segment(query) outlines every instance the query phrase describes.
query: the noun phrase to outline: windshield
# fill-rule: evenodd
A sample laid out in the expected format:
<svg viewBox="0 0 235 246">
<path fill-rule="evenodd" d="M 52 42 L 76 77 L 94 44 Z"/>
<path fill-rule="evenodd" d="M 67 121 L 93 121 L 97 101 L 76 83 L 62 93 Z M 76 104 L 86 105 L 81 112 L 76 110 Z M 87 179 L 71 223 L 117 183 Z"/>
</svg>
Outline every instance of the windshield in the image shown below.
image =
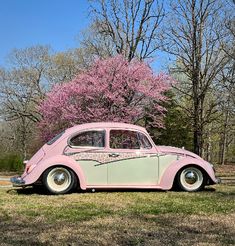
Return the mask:
<svg viewBox="0 0 235 246">
<path fill-rule="evenodd" d="M 51 145 L 56 141 L 63 135 L 65 131 L 62 132 L 58 134 L 46 143 L 48 144 L 46 145 Z"/>
</svg>

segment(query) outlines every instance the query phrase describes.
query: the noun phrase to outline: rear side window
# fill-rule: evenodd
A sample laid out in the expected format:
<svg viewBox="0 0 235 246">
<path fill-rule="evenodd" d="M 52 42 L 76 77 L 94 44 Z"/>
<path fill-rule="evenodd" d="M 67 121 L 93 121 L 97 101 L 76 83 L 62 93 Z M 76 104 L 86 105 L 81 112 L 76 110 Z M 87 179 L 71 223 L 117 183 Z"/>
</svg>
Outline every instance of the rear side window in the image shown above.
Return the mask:
<svg viewBox="0 0 235 246">
<path fill-rule="evenodd" d="M 76 135 L 69 140 L 69 145 L 73 147 L 104 147 L 105 145 L 105 131 L 103 130 L 96 131 L 94 130 L 92 131 L 88 131 L 82 132 Z"/>
<path fill-rule="evenodd" d="M 46 143 L 49 145 L 51 145 L 59 139 L 65 132 L 64 130 L 63 132 L 62 132 L 58 134 Z"/>
</svg>

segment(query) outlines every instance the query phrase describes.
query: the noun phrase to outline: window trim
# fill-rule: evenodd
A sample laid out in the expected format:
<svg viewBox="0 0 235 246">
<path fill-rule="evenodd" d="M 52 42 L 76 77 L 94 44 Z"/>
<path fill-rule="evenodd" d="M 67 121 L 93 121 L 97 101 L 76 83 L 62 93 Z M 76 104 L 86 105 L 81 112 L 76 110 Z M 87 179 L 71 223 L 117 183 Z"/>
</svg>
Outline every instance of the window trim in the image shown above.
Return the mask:
<svg viewBox="0 0 235 246">
<path fill-rule="evenodd" d="M 147 136 L 145 136 L 147 135 L 141 132 L 138 132 L 137 137 L 138 135 L 138 141 L 141 142 L 140 138 L 140 134 L 141 134 L 146 137 L 146 138 L 148 141 L 150 145 L 150 147 L 148 148 L 142 148 L 142 147 L 139 149 L 149 150 L 153 148 L 153 146 L 151 142 Z"/>
<path fill-rule="evenodd" d="M 148 151 L 153 149 L 153 145 L 149 138 L 146 134 L 146 133 L 143 132 L 135 129 L 131 129 L 115 128 L 110 128 L 109 131 L 109 135 L 108 142 L 110 151 L 111 150 L 124 150 L 135 151 L 144 150 Z M 143 134 L 148 140 L 151 146 L 151 148 L 142 148 L 140 145 L 140 148 L 136 149 L 132 149 L 116 148 L 111 148 L 110 143 L 110 139 L 112 129 L 113 130 L 126 131 L 130 131 Z M 139 139 L 137 136 L 138 140 L 138 144 L 139 143 Z"/>
<path fill-rule="evenodd" d="M 51 145 L 52 145 L 64 135 L 65 131 L 64 129 L 63 131 L 62 131 L 54 136 L 54 137 L 49 140 L 48 140 L 46 144 L 50 146 Z"/>
<path fill-rule="evenodd" d="M 107 145 L 107 141 L 106 139 L 107 133 L 106 129 L 102 129 L 101 128 L 97 129 L 85 129 L 72 134 L 67 140 L 67 144 L 70 148 L 81 149 L 105 149 Z M 75 146 L 70 144 L 71 139 L 77 135 L 85 132 L 90 132 L 88 131 L 93 131 L 102 132 L 100 131 L 104 132 L 104 145 L 103 147 L 93 146 Z"/>
</svg>

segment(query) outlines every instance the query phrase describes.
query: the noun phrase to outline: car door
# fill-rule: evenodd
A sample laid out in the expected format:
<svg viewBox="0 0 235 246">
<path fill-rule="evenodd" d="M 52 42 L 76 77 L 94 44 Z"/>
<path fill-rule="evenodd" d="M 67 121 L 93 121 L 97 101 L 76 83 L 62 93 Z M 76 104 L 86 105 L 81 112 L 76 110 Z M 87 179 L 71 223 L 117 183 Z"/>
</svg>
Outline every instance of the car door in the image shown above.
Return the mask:
<svg viewBox="0 0 235 246">
<path fill-rule="evenodd" d="M 64 154 L 72 158 L 77 161 L 81 168 L 84 174 L 87 186 L 100 186 L 107 185 L 107 165 L 102 165 L 102 161 L 107 154 L 106 151 L 106 131 L 102 129 L 93 129 L 91 130 L 86 130 L 72 135 L 68 140 L 68 145 L 64 151 Z"/>
<path fill-rule="evenodd" d="M 109 133 L 109 141 L 110 161 L 107 166 L 108 166 L 108 186 L 122 186 L 126 187 L 135 186 L 144 186 L 157 185 L 158 171 L 158 157 L 155 149 L 152 145 L 148 139 L 145 134 L 137 131 L 127 130 L 111 129 Z"/>
</svg>

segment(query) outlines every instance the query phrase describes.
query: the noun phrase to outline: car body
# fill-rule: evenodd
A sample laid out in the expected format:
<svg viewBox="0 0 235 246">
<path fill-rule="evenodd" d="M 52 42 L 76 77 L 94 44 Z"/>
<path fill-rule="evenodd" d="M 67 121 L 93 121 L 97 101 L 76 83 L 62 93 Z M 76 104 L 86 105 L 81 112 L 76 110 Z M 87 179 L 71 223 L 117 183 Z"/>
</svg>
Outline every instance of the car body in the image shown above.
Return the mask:
<svg viewBox="0 0 235 246">
<path fill-rule="evenodd" d="M 43 184 L 51 194 L 63 194 L 69 192 L 75 188 L 80 188 L 81 190 L 94 189 L 125 188 L 132 189 L 155 189 L 170 190 L 176 183 L 182 190 L 189 191 L 197 191 L 201 189 L 206 185 L 218 183 L 219 179 L 216 178 L 213 166 L 194 153 L 178 148 L 155 145 L 145 128 L 131 124 L 110 122 L 108 123 L 90 123 L 78 125 L 67 129 L 56 136 L 42 147 L 26 164 L 24 173 L 19 177 L 10 178 L 14 186 L 26 186 L 38 184 Z"/>
</svg>

